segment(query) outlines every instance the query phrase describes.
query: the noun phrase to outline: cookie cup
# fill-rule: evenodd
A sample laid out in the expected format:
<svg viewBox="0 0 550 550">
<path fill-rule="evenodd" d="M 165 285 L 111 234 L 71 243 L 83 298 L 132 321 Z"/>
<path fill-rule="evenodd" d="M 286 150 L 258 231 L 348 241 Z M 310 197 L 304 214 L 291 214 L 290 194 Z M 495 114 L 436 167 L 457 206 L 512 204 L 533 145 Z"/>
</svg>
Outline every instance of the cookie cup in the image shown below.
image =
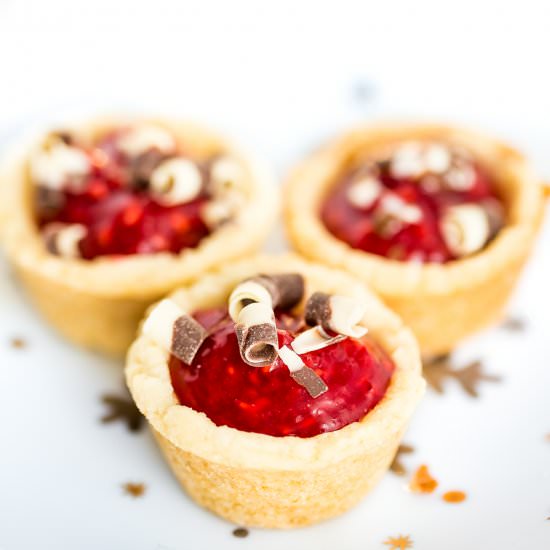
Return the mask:
<svg viewBox="0 0 550 550">
<path fill-rule="evenodd" d="M 534 243 L 544 212 L 544 188 L 524 157 L 516 150 L 490 137 L 471 131 L 443 125 L 420 125 L 382 124 L 357 128 L 331 142 L 307 158 L 291 172 L 284 190 L 286 231 L 295 249 L 307 258 L 346 270 L 370 285 L 415 333 L 423 353 L 429 355 L 449 352 L 463 339 L 500 319 Z M 469 150 L 492 177 L 505 206 L 507 214 L 506 225 L 482 251 L 469 257 L 444 264 L 424 264 L 401 262 L 355 249 L 331 234 L 320 219 L 321 206 L 328 192 L 342 174 L 362 161 L 405 140 L 434 140 L 459 146 Z"/>
<path fill-rule="evenodd" d="M 34 220 L 32 203 L 33 191 L 29 173 L 29 155 L 44 137 L 43 133 L 16 146 L 4 159 L 0 166 L 0 234 L 7 256 L 32 300 L 47 320 L 72 342 L 111 354 L 124 354 L 134 338 L 137 326 L 147 306 L 178 286 L 190 282 L 209 269 L 257 251 L 262 245 L 278 214 L 278 195 L 270 173 L 258 161 L 243 153 L 230 142 L 211 131 L 195 124 L 165 120 L 122 118 L 101 118 L 64 128 L 86 139 L 93 140 L 115 128 L 142 122 L 151 123 L 165 128 L 173 134 L 180 148 L 198 159 L 226 153 L 236 158 L 243 166 L 246 176 L 246 204 L 233 221 L 219 228 L 202 240 L 197 248 L 184 250 L 178 254 L 161 253 L 113 258 L 101 257 L 92 260 L 68 259 L 53 255 L 46 250 Z"/>
<path fill-rule="evenodd" d="M 306 438 L 292 436 L 276 437 L 216 425 L 204 414 L 179 404 L 171 383 L 167 362 L 169 354 L 144 335 L 139 336 L 128 352 L 126 371 L 127 382 L 135 402 L 148 421 L 170 467 L 185 490 L 200 505 L 237 524 L 273 528 L 285 528 L 309 525 L 343 513 L 358 502 L 379 480 L 389 467 L 411 416 L 424 391 L 418 347 L 410 330 L 356 279 L 342 272 L 306 262 L 292 255 L 275 257 L 263 256 L 239 262 L 173 294 L 172 298 L 189 312 L 225 304 L 231 289 L 245 278 L 258 273 L 299 272 L 306 278 L 306 294 L 316 290 L 347 295 L 365 301 L 367 305 L 366 323 L 370 332 L 395 362 L 395 372 L 385 395 L 378 405 L 361 420 L 336 431 Z"/>
</svg>

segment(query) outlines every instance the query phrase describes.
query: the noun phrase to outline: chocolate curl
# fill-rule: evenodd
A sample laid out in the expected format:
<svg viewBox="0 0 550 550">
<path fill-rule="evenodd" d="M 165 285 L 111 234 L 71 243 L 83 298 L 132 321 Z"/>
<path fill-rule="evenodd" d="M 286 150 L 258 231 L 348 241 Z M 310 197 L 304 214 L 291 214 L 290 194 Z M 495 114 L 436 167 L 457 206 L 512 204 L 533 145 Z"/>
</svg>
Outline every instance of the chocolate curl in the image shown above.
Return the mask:
<svg viewBox="0 0 550 550">
<path fill-rule="evenodd" d="M 308 325 L 313 326 L 319 326 L 326 334 L 328 338 L 334 333 L 355 338 L 360 338 L 367 333 L 367 328 L 361 325 L 365 312 L 365 305 L 349 297 L 334 295 L 330 295 L 320 292 L 316 292 L 310 296 L 306 304 L 305 313 L 305 320 Z"/>
<path fill-rule="evenodd" d="M 80 224 L 66 224 L 54 222 L 45 226 L 43 230 L 43 238 L 46 249 L 52 254 L 67 258 L 77 259 L 81 257 L 80 243 L 85 237 L 87 233 L 86 227 Z"/>
<path fill-rule="evenodd" d="M 230 296 L 229 301 L 229 312 L 232 319 L 236 321 L 241 310 L 247 303 L 254 302 L 264 303 L 272 308 L 289 309 L 301 301 L 304 293 L 304 278 L 299 274 L 285 274 L 267 275 L 261 274 L 244 281 L 236 287 Z"/>
<path fill-rule="evenodd" d="M 339 342 L 347 337 L 343 335 L 329 336 L 319 325 L 298 334 L 291 344 L 292 349 L 298 354 L 300 355 L 321 349 Z"/>
<path fill-rule="evenodd" d="M 65 185 L 76 186 L 91 172 L 91 166 L 90 161 L 85 152 L 78 148 L 67 144 L 59 137 L 49 136 L 46 141 L 40 149 L 33 153 L 30 159 L 30 170 L 32 178 L 36 184 L 53 189 L 61 190 Z"/>
<path fill-rule="evenodd" d="M 166 154 L 156 149 L 150 149 L 130 159 L 128 168 L 131 186 L 136 189 L 142 190 L 148 188 L 151 177 L 156 168 L 164 161 L 170 157 Z"/>
<path fill-rule="evenodd" d="M 302 300 L 304 293 L 304 279 L 302 275 L 295 273 L 288 273 L 284 274 L 275 274 L 269 275 L 261 274 L 251 279 L 262 285 L 268 290 L 271 295 L 274 308 L 286 309 L 290 309 Z"/>
<path fill-rule="evenodd" d="M 228 156 L 222 156 L 217 158 L 211 163 L 209 177 L 208 190 L 211 195 L 216 198 L 220 198 L 235 193 L 241 194 L 244 190 L 243 187 L 245 183 L 246 174 L 240 162 L 235 158 Z"/>
<path fill-rule="evenodd" d="M 182 157 L 175 157 L 164 161 L 159 164 L 152 173 L 149 184 L 151 190 L 156 199 L 163 204 L 167 206 L 189 202 L 193 200 L 200 194 L 202 186 L 202 175 L 198 166 L 190 160 Z"/>
<path fill-rule="evenodd" d="M 441 231 L 446 244 L 450 251 L 456 256 L 461 257 L 472 254 L 483 248 L 489 239 L 491 230 L 488 214 L 484 208 L 475 204 L 463 204 L 449 207 L 443 215 L 440 224 Z"/>
<path fill-rule="evenodd" d="M 157 125 L 145 123 L 130 128 L 121 134 L 117 143 L 119 149 L 129 157 L 134 157 L 140 155 L 148 150 L 155 149 L 163 153 L 171 153 L 175 150 L 176 144 L 174 137 L 165 129 Z"/>
<path fill-rule="evenodd" d="M 236 286 L 229 298 L 229 313 L 233 321 L 237 322 L 240 314 L 244 307 L 254 302 L 264 304 L 271 309 L 273 308 L 272 298 L 270 293 L 265 287 L 265 286 L 253 280 L 247 280 Z"/>
<path fill-rule="evenodd" d="M 142 333 L 146 335 L 167 351 L 185 363 L 191 364 L 207 335 L 206 330 L 197 321 L 187 314 L 173 301 L 169 299 L 163 299 L 151 310 L 142 327 Z"/>
<path fill-rule="evenodd" d="M 324 381 L 310 368 L 305 365 L 300 356 L 287 346 L 283 346 L 278 352 L 279 357 L 288 368 L 293 379 L 307 390 L 311 397 L 315 398 L 326 392 L 328 388 Z"/>
<path fill-rule="evenodd" d="M 244 362 L 254 367 L 260 367 L 271 365 L 277 357 L 278 345 L 278 337 L 273 310 L 269 305 L 259 302 L 252 302 L 242 308 L 238 316 L 237 323 L 235 327 L 241 356 Z"/>
<path fill-rule="evenodd" d="M 66 199 L 62 190 L 54 189 L 40 185 L 35 185 L 34 201 L 36 210 L 42 219 L 50 219 L 55 217 L 65 205 Z"/>
</svg>

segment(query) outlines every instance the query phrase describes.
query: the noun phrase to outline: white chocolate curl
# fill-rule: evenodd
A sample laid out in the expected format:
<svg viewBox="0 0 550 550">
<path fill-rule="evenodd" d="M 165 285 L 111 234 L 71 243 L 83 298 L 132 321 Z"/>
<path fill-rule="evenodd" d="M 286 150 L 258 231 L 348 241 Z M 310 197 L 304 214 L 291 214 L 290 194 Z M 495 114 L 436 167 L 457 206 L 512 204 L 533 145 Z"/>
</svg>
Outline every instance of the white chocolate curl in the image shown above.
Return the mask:
<svg viewBox="0 0 550 550">
<path fill-rule="evenodd" d="M 75 259 L 81 257 L 79 243 L 84 239 L 87 234 L 87 230 L 85 226 L 80 224 L 63 224 L 54 222 L 45 226 L 43 234 L 46 246 L 51 253 L 58 255 L 64 258 Z"/>
<path fill-rule="evenodd" d="M 274 314 L 271 306 L 265 303 L 257 302 L 253 302 L 241 309 L 238 315 L 237 323 L 250 327 L 254 325 L 264 324 L 265 323 L 274 324 L 275 322 Z"/>
<path fill-rule="evenodd" d="M 211 229 L 215 229 L 224 224 L 233 220 L 244 205 L 245 201 L 244 196 L 236 192 L 222 195 L 206 202 L 201 209 L 201 217 L 206 225 Z"/>
<path fill-rule="evenodd" d="M 241 283 L 234 289 L 229 298 L 229 313 L 233 321 L 237 322 L 239 318 L 239 315 L 244 308 L 247 301 L 250 301 L 264 304 L 270 308 L 271 312 L 273 307 L 271 294 L 264 286 L 254 281 L 249 280 Z"/>
<path fill-rule="evenodd" d="M 175 148 L 175 141 L 172 135 L 168 131 L 161 127 L 150 124 L 143 124 L 131 128 L 122 134 L 118 140 L 118 146 L 120 150 L 130 157 L 134 157 L 154 148 L 163 153 L 171 153 Z"/>
<path fill-rule="evenodd" d="M 280 359 L 288 368 L 291 376 L 296 382 L 304 387 L 311 397 L 315 398 L 326 392 L 328 388 L 324 381 L 316 374 L 314 370 L 306 366 L 300 357 L 292 350 L 287 346 L 283 346 L 278 352 Z"/>
<path fill-rule="evenodd" d="M 300 355 L 314 351 L 319 350 L 344 340 L 346 336 L 339 334 L 335 336 L 328 336 L 324 330 L 319 325 L 298 334 L 291 344 L 292 349 L 298 354 Z"/>
<path fill-rule="evenodd" d="M 417 205 L 406 202 L 399 196 L 393 193 L 389 194 L 386 194 L 381 200 L 379 207 L 382 213 L 388 215 L 393 218 L 407 224 L 415 224 L 420 222 L 422 218 L 422 210 Z"/>
<path fill-rule="evenodd" d="M 455 206 L 448 208 L 441 219 L 440 226 L 441 231 L 446 244 L 450 251 L 456 256 L 461 257 L 472 254 L 482 249 L 485 245 L 490 235 L 490 226 L 487 213 L 481 206 L 474 204 L 464 204 Z"/>
<path fill-rule="evenodd" d="M 287 346 L 284 346 L 279 349 L 278 354 L 281 360 L 287 367 L 291 373 L 295 372 L 305 367 L 305 364 L 299 355 L 298 352 L 294 351 Z"/>
<path fill-rule="evenodd" d="M 264 303 L 272 309 L 276 308 L 289 309 L 293 307 L 302 300 L 304 292 L 304 278 L 299 274 L 295 273 L 270 274 L 260 274 L 241 283 L 236 287 L 230 296 L 229 301 L 229 312 L 232 319 L 236 320 L 241 309 L 249 302 L 259 302 Z"/>
<path fill-rule="evenodd" d="M 393 176 L 399 178 L 417 178 L 426 173 L 441 174 L 448 170 L 452 161 L 452 156 L 450 151 L 445 145 L 437 143 L 407 142 L 396 149 L 392 156 L 390 166 L 390 171 Z"/>
<path fill-rule="evenodd" d="M 152 191 L 156 198 L 162 203 L 168 205 L 180 204 L 192 201 L 199 195 L 202 185 L 202 176 L 200 171 L 196 164 L 189 160 L 184 158 L 172 158 L 161 163 L 151 174 L 150 185 Z"/>
<path fill-rule="evenodd" d="M 355 338 L 362 338 L 367 332 L 367 328 L 360 325 L 362 321 L 366 311 L 365 305 L 352 298 L 345 296 L 333 295 L 330 299 L 330 306 L 332 314 L 329 322 L 331 329 L 342 335 L 349 336 Z"/>
<path fill-rule="evenodd" d="M 35 153 L 31 158 L 30 163 L 31 175 L 34 181 L 38 184 L 51 189 L 59 190 L 66 184 L 70 184 L 72 179 L 81 178 L 86 176 L 90 173 L 91 167 L 88 157 L 84 152 L 77 148 L 66 144 L 61 139 L 57 139 L 51 143 L 54 138 L 50 137 L 50 144 L 44 146 Z"/>
<path fill-rule="evenodd" d="M 142 333 L 150 338 L 160 346 L 187 364 L 191 364 L 195 356 L 207 335 L 206 331 L 197 321 L 187 314 L 173 301 L 169 299 L 163 299 L 151 310 L 142 326 Z"/>
<path fill-rule="evenodd" d="M 178 306 L 173 300 L 167 299 L 163 299 L 152 309 L 144 322 L 142 326 L 142 333 L 150 338 L 168 352 L 172 346 L 173 328 L 177 319 L 184 314 L 183 309 Z"/>
<path fill-rule="evenodd" d="M 307 324 L 314 326 L 320 325 L 329 337 L 331 332 L 355 338 L 360 338 L 366 334 L 368 329 L 362 325 L 366 310 L 365 304 L 361 302 L 346 296 L 330 295 L 319 292 L 315 292 L 309 299 L 306 305 L 305 318 Z"/>
<path fill-rule="evenodd" d="M 245 181 L 245 175 L 242 165 L 235 159 L 228 156 L 217 158 L 213 163 L 210 170 L 210 178 L 209 191 L 215 197 L 220 197 L 231 193 L 242 192 Z"/>
<path fill-rule="evenodd" d="M 476 179 L 475 169 L 469 164 L 462 163 L 453 167 L 445 174 L 444 179 L 450 189 L 457 191 L 467 191 L 471 189 L 475 183 Z"/>
<path fill-rule="evenodd" d="M 370 208 L 382 193 L 383 187 L 379 180 L 373 176 L 366 176 L 352 183 L 347 192 L 347 198 L 352 205 L 358 208 L 365 209 Z"/>
</svg>

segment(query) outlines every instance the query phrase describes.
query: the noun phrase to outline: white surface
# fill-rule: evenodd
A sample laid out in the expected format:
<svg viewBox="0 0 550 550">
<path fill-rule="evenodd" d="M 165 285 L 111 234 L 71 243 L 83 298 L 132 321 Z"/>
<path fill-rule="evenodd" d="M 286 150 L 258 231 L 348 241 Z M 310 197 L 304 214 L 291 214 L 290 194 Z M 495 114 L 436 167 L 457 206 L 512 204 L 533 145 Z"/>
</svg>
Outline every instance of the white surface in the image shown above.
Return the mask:
<svg viewBox="0 0 550 550">
<path fill-rule="evenodd" d="M 23 127 L 72 115 L 124 108 L 190 116 L 221 128 L 270 159 L 281 175 L 295 159 L 338 129 L 358 120 L 401 115 L 441 117 L 491 130 L 528 150 L 540 172 L 549 178 L 550 73 L 547 69 L 549 4 L 545 2 L 360 2 L 151 2 L 0 1 L 0 137 L 4 145 Z M 444 489 L 464 489 L 469 500 L 454 506 L 443 503 L 439 496 L 417 496 L 404 491 L 404 480 L 390 473 L 368 499 L 346 516 L 317 527 L 290 532 L 252 531 L 247 539 L 233 539 L 230 525 L 198 508 L 180 491 L 147 433 L 130 434 L 122 424 L 102 425 L 97 421 L 105 411 L 98 396 L 123 387 L 120 366 L 67 345 L 44 325 L 4 271 L 0 279 L 0 412 L 2 427 L 0 462 L 0 549 L 54 548 L 160 550 L 234 548 L 346 550 L 388 548 L 381 543 L 389 536 L 410 534 L 416 548 L 433 550 L 549 548 L 550 535 L 550 445 L 543 436 L 550 431 L 548 305 L 550 231 L 548 227 L 511 308 L 529 320 L 528 333 L 489 331 L 462 348 L 463 359 L 484 357 L 488 372 L 503 375 L 503 384 L 482 384 L 479 400 L 468 399 L 452 380 L 444 397 L 428 393 L 405 440 L 417 449 L 403 460 L 410 470 L 426 462 Z M 147 494 L 136 500 L 121 493 L 125 481 L 146 482 Z M 30 342 L 27 350 L 14 350 L 8 345 L 11 336 L 22 336 Z M 356 91 L 361 84 L 371 90 L 369 99 L 359 100 Z"/>
</svg>

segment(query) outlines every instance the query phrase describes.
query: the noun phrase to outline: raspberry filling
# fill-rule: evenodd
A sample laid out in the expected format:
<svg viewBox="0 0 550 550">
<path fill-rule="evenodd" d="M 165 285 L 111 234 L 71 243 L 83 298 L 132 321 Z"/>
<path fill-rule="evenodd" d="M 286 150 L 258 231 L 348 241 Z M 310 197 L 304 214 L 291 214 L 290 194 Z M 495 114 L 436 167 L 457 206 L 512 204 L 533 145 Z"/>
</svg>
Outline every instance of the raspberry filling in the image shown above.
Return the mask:
<svg viewBox="0 0 550 550">
<path fill-rule="evenodd" d="M 92 170 L 79 185 L 77 190 L 67 187 L 53 192 L 37 188 L 36 209 L 37 223 L 41 228 L 52 222 L 83 225 L 87 229 L 86 235 L 79 244 L 81 257 L 89 260 L 99 256 L 116 255 L 147 254 L 161 252 L 178 253 L 184 249 L 196 247 L 210 232 L 199 214 L 208 197 L 203 193 L 190 202 L 168 206 L 158 203 L 144 186 L 136 185 L 135 164 L 114 146 L 116 134 L 108 136 L 89 150 L 80 149 L 88 155 Z M 153 150 L 149 153 L 149 161 L 160 158 L 160 153 Z M 40 206 L 46 199 L 47 206 Z"/>
<path fill-rule="evenodd" d="M 312 398 L 305 389 L 291 378 L 287 367 L 278 359 L 270 366 L 257 368 L 246 364 L 241 358 L 233 321 L 229 318 L 224 308 L 197 311 L 194 317 L 210 332 L 190 366 L 171 355 L 169 366 L 173 387 L 180 403 L 205 414 L 218 426 L 224 425 L 244 431 L 279 436 L 311 437 L 323 433 L 334 431 L 363 418 L 384 396 L 394 370 L 394 364 L 377 343 L 367 336 L 360 340 L 348 338 L 338 343 L 301 356 L 305 364 L 316 372 L 327 383 L 328 391 L 316 398 Z M 288 345 L 304 327 L 303 320 L 277 311 L 276 316 L 280 346 Z"/>
<path fill-rule="evenodd" d="M 334 185 L 321 207 L 320 217 L 328 230 L 336 237 L 356 249 L 392 259 L 405 261 L 410 260 L 440 263 L 451 261 L 459 257 L 448 245 L 441 230 L 441 219 L 444 212 L 450 207 L 467 204 L 476 204 L 500 215 L 503 206 L 494 191 L 489 175 L 476 163 L 470 163 L 471 183 L 467 189 L 454 190 L 439 184 L 437 176 L 432 175 L 424 179 L 417 177 L 397 177 L 391 173 L 389 161 L 379 161 L 374 166 L 382 191 L 372 203 L 364 207 L 355 205 L 349 200 L 350 190 L 361 173 L 362 167 L 347 173 Z M 380 204 L 389 194 L 405 205 L 413 205 L 418 213 L 418 219 L 402 223 L 380 215 Z"/>
</svg>

